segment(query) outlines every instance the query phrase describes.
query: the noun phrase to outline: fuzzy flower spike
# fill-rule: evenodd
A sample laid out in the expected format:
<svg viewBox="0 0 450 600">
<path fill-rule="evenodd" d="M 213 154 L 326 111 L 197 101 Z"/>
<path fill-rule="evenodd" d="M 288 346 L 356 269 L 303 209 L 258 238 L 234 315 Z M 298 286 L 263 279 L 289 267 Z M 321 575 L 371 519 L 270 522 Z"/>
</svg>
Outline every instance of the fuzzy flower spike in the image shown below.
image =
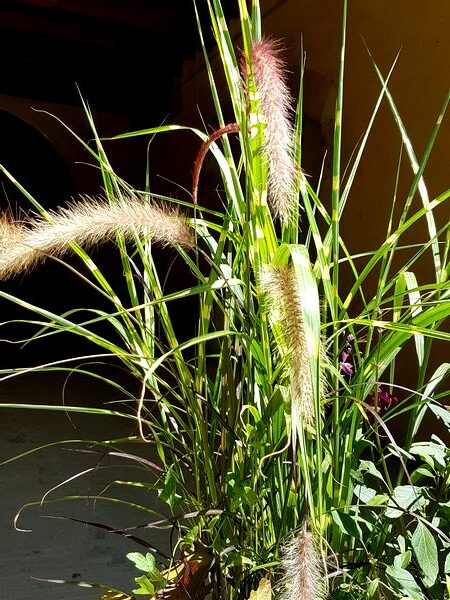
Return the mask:
<svg viewBox="0 0 450 600">
<path fill-rule="evenodd" d="M 86 198 L 82 201 L 49 213 L 50 219 L 36 218 L 22 224 L 18 224 L 4 216 L 0 218 L 0 279 L 4 280 L 15 275 L 29 271 L 49 256 L 61 257 L 68 252 L 73 242 L 85 248 L 94 246 L 114 238 L 120 234 L 132 241 L 134 235 L 148 237 L 163 245 L 182 246 L 186 248 L 192 247 L 193 241 L 191 230 L 178 212 L 170 208 L 157 205 L 132 197 L 110 203 L 103 199 Z"/>
<path fill-rule="evenodd" d="M 281 57 L 277 43 L 265 37 L 263 40 L 253 45 L 251 54 L 254 80 L 260 103 L 260 109 L 266 125 L 264 149 L 267 157 L 269 173 L 268 180 L 268 194 L 269 204 L 273 214 L 285 225 L 289 222 L 296 200 L 296 191 L 297 168 L 293 158 L 293 129 L 291 121 L 291 96 L 285 81 L 285 64 Z"/>
<path fill-rule="evenodd" d="M 313 398 L 313 389 L 309 359 L 309 355 L 303 318 L 302 304 L 292 269 L 285 267 L 267 267 L 261 274 L 261 285 L 267 295 L 268 307 L 274 321 L 278 326 L 284 341 L 284 358 L 287 359 L 289 381 L 290 385 L 291 410 L 293 425 L 293 444 L 295 448 L 297 424 L 297 418 L 306 424 L 312 424 L 314 419 Z"/>
<path fill-rule="evenodd" d="M 322 566 L 316 548 L 315 541 L 311 532 L 309 532 L 305 524 L 300 532 L 287 543 L 283 550 L 282 566 L 284 571 L 283 590 L 280 600 L 320 600 L 324 599 L 324 593 L 322 587 Z"/>
</svg>

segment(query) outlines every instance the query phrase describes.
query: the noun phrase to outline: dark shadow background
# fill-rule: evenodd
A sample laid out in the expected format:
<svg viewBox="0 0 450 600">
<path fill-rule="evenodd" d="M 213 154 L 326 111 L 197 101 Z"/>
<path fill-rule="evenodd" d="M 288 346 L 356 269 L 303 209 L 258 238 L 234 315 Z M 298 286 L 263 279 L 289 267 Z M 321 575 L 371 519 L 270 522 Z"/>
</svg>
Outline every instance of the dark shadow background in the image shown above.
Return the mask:
<svg viewBox="0 0 450 600">
<path fill-rule="evenodd" d="M 0 96 L 26 98 L 29 104 L 23 119 L 2 109 L 0 100 L 0 161 L 29 192 L 47 209 L 54 208 L 81 194 L 102 194 L 101 178 L 92 167 L 83 166 L 75 171 L 62 154 L 67 143 L 79 146 L 75 139 L 60 141 L 53 131 L 65 128 L 47 116 L 42 118 L 38 129 L 28 122 L 36 117 L 32 110 L 36 105 L 62 119 L 58 107 L 78 109 L 78 125 L 87 119 L 82 115 L 80 94 L 88 102 L 102 137 L 123 132 L 124 122 L 128 131 L 159 125 L 180 109 L 180 84 L 184 62 L 194 57 L 200 46 L 192 3 L 181 0 L 132 0 L 124 4 L 117 0 L 76 1 L 66 0 L 7 0 L 0 6 L 0 49 L 3 59 L 0 81 Z M 79 306 L 102 306 L 102 301 L 63 266 L 51 260 L 36 271 L 1 285 L 3 290 L 59 313 Z M 0 344 L 0 359 L 2 367 L 20 366 L 72 356 L 89 350 L 79 337 L 56 335 L 46 342 L 34 342 L 22 349 L 19 344 Z M 148 138 L 107 145 L 114 168 L 126 180 L 138 187 L 144 185 Z M 173 179 L 173 167 L 190 175 L 189 162 L 182 166 L 170 164 L 170 146 L 162 159 L 156 151 L 151 185 L 154 191 L 171 195 L 179 190 L 163 178 Z M 18 219 L 33 210 L 30 204 L 7 178 L 0 175 L 0 208 L 11 212 Z M 94 256 L 115 286 L 122 286 L 120 265 L 114 245 L 110 244 L 95 251 Z M 22 309 L 0 299 L 2 321 L 29 317 Z M 13 330 L 15 339 L 26 338 L 29 330 L 25 325 L 1 326 L 0 337 L 8 339 Z M 174 256 L 166 253 L 158 257 L 163 271 L 170 270 Z M 79 163 L 93 161 L 80 146 L 75 153 Z M 236 2 L 224 3 L 228 18 L 236 14 Z M 213 44 L 210 27 L 205 27 L 207 45 Z M 102 128 L 102 117 L 106 114 L 108 118 L 107 128 Z M 169 172 L 158 178 L 158 172 L 164 171 L 163 162 Z M 208 16 L 204 6 L 200 8 L 201 18 Z M 83 122 L 84 134 L 92 135 Z"/>
</svg>

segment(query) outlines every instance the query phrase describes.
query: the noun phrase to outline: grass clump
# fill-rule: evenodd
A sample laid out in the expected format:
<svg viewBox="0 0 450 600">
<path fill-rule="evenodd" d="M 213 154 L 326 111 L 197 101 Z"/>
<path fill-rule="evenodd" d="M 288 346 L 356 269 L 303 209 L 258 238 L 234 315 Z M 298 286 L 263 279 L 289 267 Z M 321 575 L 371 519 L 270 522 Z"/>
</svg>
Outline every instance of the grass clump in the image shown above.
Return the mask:
<svg viewBox="0 0 450 600">
<path fill-rule="evenodd" d="M 0 244 L 6 249 L 0 262 L 2 278 L 33 267 L 45 257 L 63 257 L 69 248 L 90 282 L 110 307 L 85 320 L 27 304 L 41 336 L 70 331 L 84 337 L 123 365 L 139 383 L 142 392 L 120 412 L 99 408 L 104 415 L 115 414 L 139 422 L 139 437 L 154 448 L 145 458 L 117 449 L 113 452 L 139 462 L 150 490 L 156 491 L 170 513 L 144 527 L 172 526 L 177 535 L 170 561 L 152 552 L 129 556 L 141 572 L 134 593 L 164 598 L 265 599 L 443 598 L 448 591 L 448 552 L 449 448 L 438 436 L 418 442 L 421 423 L 427 412 L 449 428 L 448 410 L 441 404 L 449 364 L 444 362 L 432 373 L 429 366 L 435 341 L 450 341 L 443 325 L 450 312 L 448 223 L 439 229 L 434 213 L 450 196 L 449 190 L 430 200 L 422 174 L 449 100 L 447 95 L 423 159 L 419 164 L 384 77 L 375 65 L 381 93 L 345 178 L 341 177 L 341 151 L 346 14 L 344 1 L 343 36 L 332 155 L 333 182 L 330 199 L 312 188 L 301 169 L 302 89 L 294 112 L 286 86 L 283 63 L 276 43 L 261 36 L 259 2 L 253 1 L 251 11 L 239 0 L 243 56 L 236 53 L 219 0 L 208 1 L 211 23 L 228 86 L 226 102 L 233 111 L 233 123 L 226 124 L 208 55 L 204 54 L 219 126 L 211 136 L 192 128 L 201 148 L 194 168 L 193 202 L 180 201 L 184 214 L 157 203 L 149 190 L 134 190 L 112 170 L 90 113 L 86 107 L 96 146 L 88 149 L 100 166 L 106 199 L 82 201 L 50 214 L 23 189 L 40 216 L 23 225 L 0 221 Z M 389 104 L 413 173 L 410 189 L 397 222 L 392 215 L 382 245 L 360 257 L 350 255 L 339 226 L 380 102 Z M 170 247 L 194 279 L 193 285 L 167 294 L 152 250 L 154 241 Z M 115 239 L 124 270 L 125 290 L 115 291 L 86 250 L 111 237 Z M 197 194 L 201 164 L 209 151 L 220 165 L 223 211 L 211 211 Z M 195 334 L 183 339 L 172 318 L 184 298 L 196 299 Z M 415 350 L 416 380 L 408 390 L 397 385 L 398 356 L 411 353 L 411 342 Z M 414 271 L 419 259 L 429 254 L 435 269 L 430 280 L 419 284 Z M 428 238 L 419 245 L 405 245 L 404 236 L 419 221 L 424 222 Z M 399 414 L 407 423 L 406 439 L 401 448 L 390 430 L 390 422 Z M 116 139 L 167 134 L 180 128 L 169 125 L 121 135 Z M 349 290 L 343 290 L 341 272 L 349 267 L 353 277 Z M 102 598 L 128 598 L 125 593 L 106 591 Z M 418 194 L 423 205 L 413 213 L 410 201 Z M 228 135 L 238 136 L 238 148 L 232 153 Z M 0 296 L 24 306 L 22 301 L 0 290 Z M 104 325 L 101 336 L 95 327 L 100 320 Z M 300 234 L 300 209 L 304 212 Z"/>
</svg>

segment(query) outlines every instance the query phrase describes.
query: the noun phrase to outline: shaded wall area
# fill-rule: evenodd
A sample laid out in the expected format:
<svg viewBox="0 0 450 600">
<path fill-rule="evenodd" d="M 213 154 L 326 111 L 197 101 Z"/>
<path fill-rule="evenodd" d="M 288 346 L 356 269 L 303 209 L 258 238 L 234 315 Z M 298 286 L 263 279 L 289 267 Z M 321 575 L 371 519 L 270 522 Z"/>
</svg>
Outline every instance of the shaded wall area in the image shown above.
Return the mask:
<svg viewBox="0 0 450 600">
<path fill-rule="evenodd" d="M 98 581 L 128 589 L 133 582 L 133 566 L 123 562 L 124 552 L 140 549 L 120 537 L 59 518 L 65 516 L 108 523 L 117 527 L 136 524 L 136 513 L 115 503 L 94 499 L 97 494 L 108 495 L 105 489 L 114 478 L 127 479 L 130 467 L 122 461 L 108 460 L 95 441 L 134 435 L 134 426 L 118 418 L 99 418 L 48 411 L 2 409 L 0 415 L 0 462 L 60 440 L 91 440 L 91 445 L 72 444 L 51 446 L 0 467 L 0 493 L 3 509 L 0 519 L 0 531 L 3 544 L 0 553 L 0 596 L 19 599 L 34 598 L 56 599 L 67 597 L 77 600 L 99 597 L 98 591 L 33 582 L 32 577 L 63 578 L 76 583 L 81 579 Z M 30 194 L 49 211 L 85 195 L 102 195 L 102 182 L 98 168 L 89 154 L 62 123 L 87 142 L 93 137 L 82 108 L 30 99 L 0 96 L 0 161 Z M 39 329 L 38 325 L 29 326 L 16 321 L 40 317 L 1 297 L 0 370 L 37 365 L 76 356 L 89 355 L 99 350 L 72 334 L 59 335 L 25 344 L 25 340 Z M 89 378 L 51 372 L 47 374 L 37 373 L 16 378 L 1 372 L 0 377 L 0 399 L 1 403 L 57 406 L 66 405 L 99 407 L 122 397 L 108 386 Z M 53 260 L 48 260 L 45 265 L 28 274 L 24 273 L 9 281 L 1 283 L 1 291 L 60 314 L 78 307 L 103 307 L 102 299 L 77 277 L 75 273 Z M 0 175 L 0 208 L 18 220 L 36 212 L 32 205 L 5 175 Z M 110 159 L 120 172 L 137 185 L 139 162 L 126 143 L 110 149 Z M 107 137 L 129 129 L 130 116 L 125 113 L 96 112 L 94 116 L 100 135 Z M 121 284 L 121 269 L 115 245 L 110 244 L 94 252 L 96 260 L 111 276 L 114 282 Z M 50 505 L 39 505 L 43 495 L 54 486 L 83 471 L 87 473 L 62 488 L 62 495 L 81 494 L 84 498 L 65 505 L 51 501 L 61 494 L 59 489 L 49 496 Z M 113 367 L 99 365 L 96 371 L 112 376 L 132 390 L 134 383 L 119 370 L 111 374 L 108 370 Z M 38 502 L 27 509 L 17 526 L 30 532 L 15 531 L 14 516 L 28 502 Z M 131 496 L 145 505 L 156 505 L 150 494 L 137 492 Z M 67 261 L 76 269 L 81 269 L 81 264 L 72 257 Z M 115 497 L 120 497 L 120 491 L 114 490 Z M 77 364 L 87 362 L 80 358 Z"/>
</svg>

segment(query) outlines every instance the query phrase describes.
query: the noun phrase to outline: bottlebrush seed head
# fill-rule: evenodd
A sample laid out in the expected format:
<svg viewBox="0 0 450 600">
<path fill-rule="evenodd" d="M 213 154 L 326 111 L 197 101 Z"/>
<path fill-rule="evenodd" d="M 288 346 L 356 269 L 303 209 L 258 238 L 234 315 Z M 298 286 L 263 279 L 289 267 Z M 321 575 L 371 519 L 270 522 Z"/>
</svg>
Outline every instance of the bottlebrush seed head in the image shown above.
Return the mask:
<svg viewBox="0 0 450 600">
<path fill-rule="evenodd" d="M 267 157 L 269 173 L 268 180 L 268 196 L 271 209 L 275 217 L 280 219 L 283 224 L 287 224 L 292 215 L 296 200 L 297 175 L 298 171 L 293 158 L 293 129 L 291 121 L 291 96 L 285 80 L 285 65 L 280 55 L 278 44 L 272 40 L 266 38 L 253 45 L 251 53 L 253 75 L 263 117 L 266 125 L 264 149 Z M 248 71 L 247 65 L 243 70 L 245 76 Z"/>
<path fill-rule="evenodd" d="M 300 532 L 287 543 L 283 550 L 282 564 L 284 571 L 283 588 L 281 600 L 322 600 L 324 596 L 321 579 L 322 579 L 322 565 L 317 551 L 312 533 L 304 525 Z"/>
<path fill-rule="evenodd" d="M 287 267 L 266 267 L 260 275 L 261 284 L 267 295 L 268 308 L 274 316 L 278 312 L 278 323 L 284 340 L 290 388 L 292 418 L 295 438 L 296 425 L 297 417 L 305 423 L 312 424 L 314 420 L 313 399 L 313 390 L 308 348 L 306 338 L 301 300 L 298 290 L 293 270 Z"/>
<path fill-rule="evenodd" d="M 102 243 L 120 234 L 131 240 L 136 235 L 149 238 L 163 245 L 176 245 L 191 248 L 193 244 L 192 233 L 185 221 L 176 210 L 132 197 L 110 203 L 103 199 L 86 198 L 82 201 L 50 213 L 50 220 L 35 218 L 19 225 L 4 217 L 0 221 L 0 279 L 5 279 L 30 270 L 49 256 L 63 256 L 69 249 L 72 242 L 86 248 Z"/>
</svg>

